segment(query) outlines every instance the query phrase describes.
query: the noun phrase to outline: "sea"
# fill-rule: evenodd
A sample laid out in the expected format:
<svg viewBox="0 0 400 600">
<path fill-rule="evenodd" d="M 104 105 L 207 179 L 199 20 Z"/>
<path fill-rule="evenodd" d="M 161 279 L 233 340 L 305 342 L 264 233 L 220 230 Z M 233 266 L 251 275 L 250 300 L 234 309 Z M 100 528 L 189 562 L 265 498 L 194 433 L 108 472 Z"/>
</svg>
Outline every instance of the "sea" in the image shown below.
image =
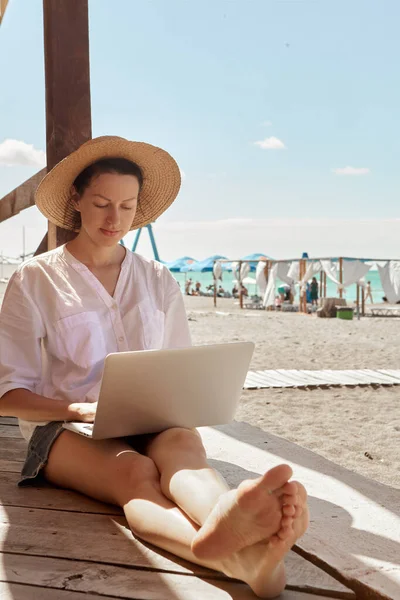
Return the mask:
<svg viewBox="0 0 400 600">
<path fill-rule="evenodd" d="M 185 291 L 185 281 L 191 277 L 194 286 L 196 282 L 201 282 L 201 290 L 205 291 L 208 285 L 213 284 L 213 277 L 212 273 L 173 273 L 173 275 L 178 282 L 182 290 Z M 384 294 L 378 270 L 370 270 L 365 279 L 371 282 L 372 295 L 374 303 L 380 303 Z M 221 285 L 224 290 L 231 292 L 234 285 L 234 278 L 231 272 L 224 272 L 222 276 L 222 281 L 218 281 L 218 286 Z M 356 301 L 357 287 L 355 284 L 344 289 L 343 297 L 350 302 Z M 338 297 L 337 285 L 327 278 L 327 297 Z M 246 287 L 250 295 L 257 294 L 257 288 L 256 284 L 248 284 Z M 276 288 L 284 284 L 278 278 L 277 280 Z M 255 279 L 255 272 L 250 272 L 248 277 Z M 317 280 L 319 283 L 319 275 L 317 275 Z"/>
<path fill-rule="evenodd" d="M 194 285 L 197 281 L 201 283 L 201 289 L 205 291 L 207 286 L 213 284 L 213 278 L 212 273 L 172 273 L 180 286 L 183 293 L 185 291 L 185 280 L 191 278 Z M 372 294 L 374 302 L 378 303 L 382 302 L 382 298 L 384 295 L 378 271 L 371 269 L 367 275 L 366 280 L 371 282 Z M 0 303 L 1 303 L 7 284 L 4 280 L 9 278 L 16 269 L 16 265 L 6 264 L 0 264 Z M 222 276 L 222 280 L 217 283 L 222 286 L 224 290 L 231 292 L 234 285 L 232 272 L 224 272 Z M 343 297 L 350 302 L 356 300 L 356 285 L 352 285 L 346 289 Z M 333 297 L 338 296 L 336 283 L 335 284 L 327 278 L 327 296 Z M 246 285 L 250 295 L 257 294 L 257 286 L 253 284 Z M 249 272 L 249 277 L 255 278 L 255 272 Z M 283 283 L 278 280 L 277 281 L 277 288 Z M 319 274 L 316 279 L 319 281 Z"/>
</svg>

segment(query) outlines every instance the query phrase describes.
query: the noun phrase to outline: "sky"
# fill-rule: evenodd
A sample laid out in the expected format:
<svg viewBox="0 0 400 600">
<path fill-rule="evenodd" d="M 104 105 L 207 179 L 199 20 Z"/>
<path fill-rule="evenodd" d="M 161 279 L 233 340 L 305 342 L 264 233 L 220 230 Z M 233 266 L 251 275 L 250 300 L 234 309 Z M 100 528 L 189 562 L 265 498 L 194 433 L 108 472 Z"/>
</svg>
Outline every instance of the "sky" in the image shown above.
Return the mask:
<svg viewBox="0 0 400 600">
<path fill-rule="evenodd" d="M 161 259 L 170 260 L 186 254 L 199 259 L 218 253 L 234 259 L 257 251 L 276 258 L 295 258 L 305 251 L 311 256 L 350 256 L 400 259 L 400 218 L 398 207 L 400 192 L 400 77 L 398 65 L 400 61 L 400 2 L 394 0 L 205 0 L 90 0 L 90 57 L 93 136 L 111 134 L 160 145 L 177 159 L 183 175 L 181 192 L 173 205 L 153 226 Z M 42 0 L 10 0 L 0 31 L 0 198 L 45 165 L 45 121 Z M 46 221 L 35 207 L 0 225 L 0 253 L 15 256 L 22 252 L 22 230 L 25 226 L 25 252 L 32 252 L 45 233 Z M 146 230 L 142 236 L 137 250 L 150 257 L 151 250 Z M 131 233 L 126 240 L 130 246 L 134 239 Z"/>
</svg>

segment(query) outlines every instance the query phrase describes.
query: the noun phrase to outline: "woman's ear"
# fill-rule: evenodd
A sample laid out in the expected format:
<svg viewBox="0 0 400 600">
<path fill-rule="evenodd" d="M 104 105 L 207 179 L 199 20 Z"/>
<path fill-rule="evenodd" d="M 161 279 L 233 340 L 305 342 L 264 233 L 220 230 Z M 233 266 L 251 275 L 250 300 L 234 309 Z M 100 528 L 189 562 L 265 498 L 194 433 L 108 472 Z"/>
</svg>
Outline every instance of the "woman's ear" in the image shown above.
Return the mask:
<svg viewBox="0 0 400 600">
<path fill-rule="evenodd" d="M 70 196 L 70 200 L 72 204 L 74 209 L 78 212 L 80 212 L 80 208 L 79 204 L 80 202 L 80 197 L 74 185 L 71 187 Z"/>
</svg>

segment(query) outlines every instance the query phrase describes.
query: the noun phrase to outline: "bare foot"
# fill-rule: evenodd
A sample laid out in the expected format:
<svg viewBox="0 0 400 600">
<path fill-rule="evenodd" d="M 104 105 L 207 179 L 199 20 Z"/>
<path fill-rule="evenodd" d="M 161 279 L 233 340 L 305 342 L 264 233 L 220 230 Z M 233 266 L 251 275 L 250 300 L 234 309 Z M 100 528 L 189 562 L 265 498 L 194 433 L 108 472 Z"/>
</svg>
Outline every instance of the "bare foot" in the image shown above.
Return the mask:
<svg viewBox="0 0 400 600">
<path fill-rule="evenodd" d="M 307 504 L 307 494 L 305 488 L 299 483 L 293 481 L 293 485 L 297 487 L 297 501 L 296 514 L 290 526 L 283 528 L 267 542 L 260 542 L 239 552 L 225 563 L 225 574 L 242 580 L 249 584 L 256 595 L 262 598 L 274 598 L 282 592 L 286 585 L 284 564 L 283 559 L 295 543 L 305 532 L 309 523 L 309 514 Z"/>
<path fill-rule="evenodd" d="M 270 470 L 264 475 L 254 480 L 247 480 L 241 483 L 238 488 L 222 495 L 193 540 L 191 548 L 193 553 L 197 558 L 208 559 L 220 559 L 229 556 L 243 548 L 250 546 L 262 540 L 267 540 L 282 529 L 291 526 L 296 511 L 297 485 L 287 482 L 292 475 L 292 469 L 287 465 L 280 465 Z"/>
</svg>

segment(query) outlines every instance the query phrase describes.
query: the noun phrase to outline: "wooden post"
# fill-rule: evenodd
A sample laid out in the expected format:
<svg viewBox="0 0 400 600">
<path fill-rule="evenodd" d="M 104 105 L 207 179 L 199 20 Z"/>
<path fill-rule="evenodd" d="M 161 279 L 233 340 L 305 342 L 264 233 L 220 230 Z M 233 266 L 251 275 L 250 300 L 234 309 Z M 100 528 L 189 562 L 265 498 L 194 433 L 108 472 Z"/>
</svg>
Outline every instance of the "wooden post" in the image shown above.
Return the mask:
<svg viewBox="0 0 400 600">
<path fill-rule="evenodd" d="M 47 165 L 48 171 L 69 154 L 92 137 L 91 125 L 88 17 L 88 0 L 43 0 L 46 98 L 46 137 Z M 76 233 L 59 228 L 49 223 L 47 242 L 48 250 L 75 238 Z"/>
<path fill-rule="evenodd" d="M 365 291 L 364 287 L 362 287 L 361 300 L 362 304 L 362 308 L 361 312 L 362 316 L 365 316 Z"/>
<path fill-rule="evenodd" d="M 214 275 L 213 274 L 214 288 L 213 292 L 214 296 L 214 307 L 217 307 L 217 281 Z"/>
<path fill-rule="evenodd" d="M 266 263 L 266 265 L 264 269 L 264 273 L 266 281 L 266 288 L 268 287 L 269 275 L 269 274 L 271 267 L 271 261 L 267 260 Z M 264 292 L 263 302 L 264 302 L 265 294 Z M 269 308 L 265 307 L 266 310 L 269 310 L 267 309 Z"/>
<path fill-rule="evenodd" d="M 266 261 L 266 266 L 264 268 L 264 274 L 266 281 L 266 285 L 268 285 L 269 273 L 269 267 L 270 261 Z"/>
<path fill-rule="evenodd" d="M 326 298 L 327 288 L 327 276 L 325 271 L 324 273 L 324 298 Z"/>
<path fill-rule="evenodd" d="M 343 260 L 340 256 L 339 261 L 339 279 L 340 283 L 343 283 Z M 339 290 L 339 297 L 342 298 L 343 296 L 343 291 L 341 287 Z"/>
<path fill-rule="evenodd" d="M 305 312 L 304 309 L 304 294 L 302 290 L 300 285 L 299 292 L 299 312 Z M 301 281 L 304 275 L 304 263 L 303 259 L 299 259 L 299 280 Z"/>
<path fill-rule="evenodd" d="M 357 282 L 356 287 L 356 299 L 357 313 L 360 314 L 360 286 Z"/>
<path fill-rule="evenodd" d="M 320 278 L 319 293 L 319 297 L 322 298 L 323 296 L 323 275 L 324 273 L 321 269 L 320 274 Z"/>
<path fill-rule="evenodd" d="M 238 275 L 239 291 L 239 299 L 240 307 L 242 310 L 243 306 L 243 295 L 241 277 L 241 269 L 242 263 L 243 262 L 239 261 Z"/>
<path fill-rule="evenodd" d="M 1 24 L 8 2 L 8 0 L 0 0 L 0 24 Z"/>
</svg>

